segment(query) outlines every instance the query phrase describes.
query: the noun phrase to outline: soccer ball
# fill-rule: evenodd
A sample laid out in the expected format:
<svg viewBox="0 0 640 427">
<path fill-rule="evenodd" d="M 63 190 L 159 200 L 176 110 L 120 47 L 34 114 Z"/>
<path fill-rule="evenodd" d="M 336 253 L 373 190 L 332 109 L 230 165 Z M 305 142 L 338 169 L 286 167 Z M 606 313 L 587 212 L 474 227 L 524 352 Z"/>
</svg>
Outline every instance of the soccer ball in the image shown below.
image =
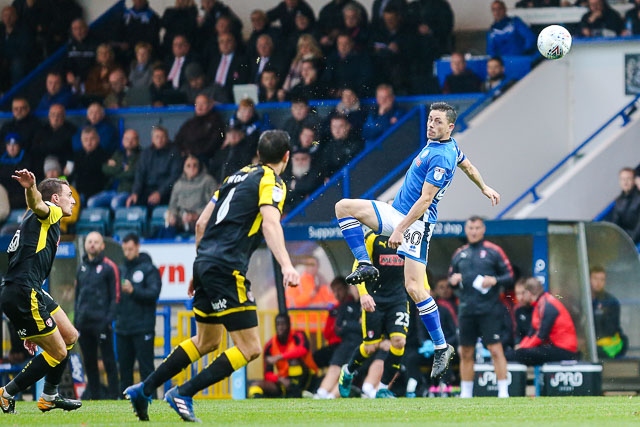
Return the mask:
<svg viewBox="0 0 640 427">
<path fill-rule="evenodd" d="M 560 59 L 568 53 L 571 47 L 572 41 L 572 37 L 567 29 L 559 25 L 551 25 L 546 27 L 539 33 L 537 41 L 537 46 L 540 53 L 547 59 Z"/>
</svg>

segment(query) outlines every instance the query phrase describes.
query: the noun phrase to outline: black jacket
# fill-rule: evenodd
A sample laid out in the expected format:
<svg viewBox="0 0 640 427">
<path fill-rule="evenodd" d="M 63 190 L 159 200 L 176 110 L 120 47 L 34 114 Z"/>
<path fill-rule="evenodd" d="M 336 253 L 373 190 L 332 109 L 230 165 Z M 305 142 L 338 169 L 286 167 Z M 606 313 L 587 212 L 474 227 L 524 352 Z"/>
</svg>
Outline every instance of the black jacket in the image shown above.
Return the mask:
<svg viewBox="0 0 640 427">
<path fill-rule="evenodd" d="M 623 229 L 631 238 L 636 244 L 640 242 L 640 191 L 635 188 L 633 188 L 631 192 L 627 193 L 622 192 L 616 199 L 611 215 L 611 221 Z"/>
<path fill-rule="evenodd" d="M 141 252 L 134 261 L 126 261 L 120 267 L 122 280 L 128 280 L 132 283 L 134 291 L 130 294 L 122 293 L 116 311 L 116 333 L 124 335 L 130 335 L 144 333 L 151 333 L 155 331 L 156 315 L 156 307 L 162 284 L 158 269 L 154 266 L 149 255 Z"/>
<path fill-rule="evenodd" d="M 84 255 L 82 262 L 78 268 L 76 276 L 76 289 L 74 323 L 79 330 L 90 330 L 96 332 L 103 332 L 111 323 L 115 317 L 116 306 L 120 292 L 120 277 L 119 270 L 115 263 L 102 253 L 92 260 L 89 260 L 88 256 Z"/>
</svg>

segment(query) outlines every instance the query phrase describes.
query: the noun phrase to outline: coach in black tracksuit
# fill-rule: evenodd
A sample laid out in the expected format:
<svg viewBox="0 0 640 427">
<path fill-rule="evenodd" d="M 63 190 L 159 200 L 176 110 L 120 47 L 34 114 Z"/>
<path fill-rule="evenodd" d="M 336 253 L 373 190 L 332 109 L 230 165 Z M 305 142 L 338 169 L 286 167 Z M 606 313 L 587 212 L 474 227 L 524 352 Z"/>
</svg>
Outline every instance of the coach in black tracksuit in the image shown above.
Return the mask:
<svg viewBox="0 0 640 427">
<path fill-rule="evenodd" d="M 501 333 L 504 311 L 500 299 L 500 289 L 511 285 L 513 281 L 513 270 L 509 260 L 501 247 L 483 239 L 486 229 L 483 219 L 474 215 L 465 222 L 465 232 L 468 243 L 457 250 L 453 255 L 449 271 L 449 281 L 451 285 L 459 288 L 459 333 L 460 355 L 461 397 L 472 397 L 474 372 L 474 348 L 478 337 L 482 337 L 482 342 L 490 350 L 498 382 L 498 397 L 508 397 L 507 364 L 501 342 Z"/>
<path fill-rule="evenodd" d="M 139 362 L 140 378 L 146 378 L 154 369 L 154 346 L 156 315 L 156 307 L 161 288 L 161 278 L 158 270 L 153 264 L 149 254 L 139 252 L 140 246 L 138 235 L 130 234 L 123 238 L 122 246 L 126 262 L 120 266 L 122 280 L 120 301 L 117 306 L 116 327 L 117 351 L 120 369 L 121 389 L 123 390 L 133 384 L 133 370 L 135 359 Z"/>
<path fill-rule="evenodd" d="M 84 244 L 85 254 L 76 274 L 74 323 L 79 333 L 79 342 L 82 353 L 88 384 L 87 392 L 83 394 L 83 399 L 99 400 L 104 398 L 117 399 L 120 395 L 118 375 L 114 351 L 112 323 L 115 317 L 115 309 L 119 294 L 119 271 L 115 263 L 104 255 L 104 241 L 102 235 L 97 232 L 91 232 L 86 236 Z M 98 362 L 98 348 L 101 354 L 108 381 L 108 392 L 106 396 L 102 394 Z"/>
</svg>

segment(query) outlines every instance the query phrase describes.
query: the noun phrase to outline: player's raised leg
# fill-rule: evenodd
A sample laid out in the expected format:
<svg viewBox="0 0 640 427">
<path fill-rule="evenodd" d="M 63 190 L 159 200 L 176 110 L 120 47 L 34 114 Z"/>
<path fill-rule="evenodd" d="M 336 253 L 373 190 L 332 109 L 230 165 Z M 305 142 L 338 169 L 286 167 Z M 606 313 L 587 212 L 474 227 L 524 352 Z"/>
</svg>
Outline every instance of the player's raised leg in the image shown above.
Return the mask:
<svg viewBox="0 0 640 427">
<path fill-rule="evenodd" d="M 354 256 L 358 262 L 358 266 L 351 274 L 346 277 L 346 282 L 351 285 L 355 285 L 363 282 L 368 283 L 377 280 L 379 274 L 377 269 L 373 266 L 365 246 L 364 232 L 362 228 L 362 223 L 375 231 L 380 229 L 379 220 L 372 203 L 370 200 L 356 199 L 342 199 L 336 203 L 335 210 L 339 225 L 346 242 Z"/>
<path fill-rule="evenodd" d="M 415 303 L 421 318 L 432 339 L 435 349 L 434 359 L 431 377 L 438 380 L 445 371 L 455 352 L 452 346 L 447 344 L 441 327 L 439 314 L 437 305 L 429 293 L 426 286 L 426 265 L 406 256 L 405 261 L 405 286 L 408 293 Z"/>
</svg>

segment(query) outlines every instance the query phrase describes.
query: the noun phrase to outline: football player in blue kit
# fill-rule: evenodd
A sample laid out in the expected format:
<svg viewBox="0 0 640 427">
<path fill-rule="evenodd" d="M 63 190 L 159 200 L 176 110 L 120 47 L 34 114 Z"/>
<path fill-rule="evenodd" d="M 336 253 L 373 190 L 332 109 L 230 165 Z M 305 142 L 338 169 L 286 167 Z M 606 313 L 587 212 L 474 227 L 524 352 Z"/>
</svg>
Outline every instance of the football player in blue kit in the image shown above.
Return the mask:
<svg viewBox="0 0 640 427">
<path fill-rule="evenodd" d="M 404 274 L 405 288 L 417 307 L 421 318 L 430 334 L 435 346 L 435 353 L 431 377 L 437 380 L 444 372 L 454 354 L 454 348 L 447 344 L 441 328 L 437 305 L 424 286 L 424 278 L 426 270 L 428 245 L 437 217 L 437 206 L 452 181 L 456 167 L 460 167 L 469 178 L 494 205 L 499 204 L 500 194 L 485 183 L 480 173 L 459 148 L 455 139 L 451 137 L 457 117 L 455 109 L 443 101 L 431 104 L 427 124 L 427 144 L 412 162 L 405 176 L 404 182 L 397 194 L 392 205 L 374 200 L 354 199 L 342 199 L 335 205 L 336 215 L 343 235 L 358 263 L 358 268 L 345 279 L 351 285 L 375 282 L 378 277 L 378 270 L 372 265 L 365 246 L 362 224 L 366 225 L 376 233 L 389 236 L 389 245 L 405 258 Z"/>
</svg>

